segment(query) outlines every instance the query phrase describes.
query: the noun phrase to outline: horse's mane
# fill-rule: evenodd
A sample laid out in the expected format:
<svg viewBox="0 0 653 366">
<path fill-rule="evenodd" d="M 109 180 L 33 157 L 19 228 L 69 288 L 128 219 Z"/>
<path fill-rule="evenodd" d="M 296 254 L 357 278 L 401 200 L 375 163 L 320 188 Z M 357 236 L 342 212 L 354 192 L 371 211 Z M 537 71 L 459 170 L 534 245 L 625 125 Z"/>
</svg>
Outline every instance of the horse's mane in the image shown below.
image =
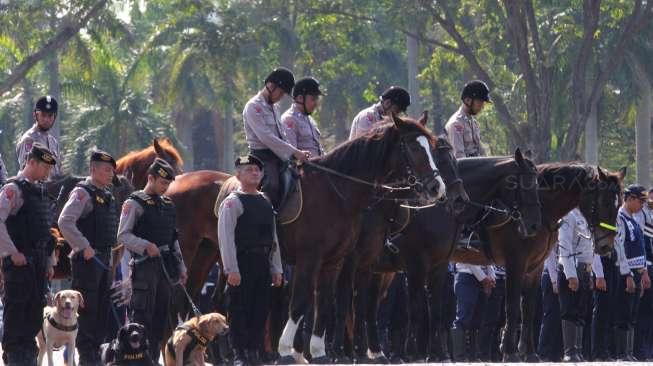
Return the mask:
<svg viewBox="0 0 653 366">
<path fill-rule="evenodd" d="M 345 174 L 357 173 L 363 176 L 369 176 L 378 170 L 379 165 L 385 164 L 384 163 L 390 148 L 396 141 L 400 129 L 405 130 L 413 131 L 417 134 L 425 135 L 433 147 L 437 138 L 431 132 L 419 123 L 412 119 L 408 118 L 401 118 L 404 122 L 399 128 L 387 117 L 383 122 L 363 135 L 351 140 L 342 143 L 325 155 L 311 160 L 317 163 Z"/>
<path fill-rule="evenodd" d="M 131 151 L 117 161 L 117 166 L 116 170 L 119 172 L 123 172 L 128 166 L 132 166 L 144 161 L 149 162 L 152 155 L 156 155 L 156 151 L 152 143 L 151 145 L 141 150 L 135 151 Z M 179 166 L 183 165 L 183 160 L 180 154 L 168 138 L 158 138 L 157 141 L 159 145 L 170 157 L 176 161 L 176 165 Z"/>
<path fill-rule="evenodd" d="M 570 189 L 574 188 L 581 189 L 590 183 L 599 181 L 598 171 L 592 166 L 577 162 L 568 163 L 555 162 L 537 165 L 538 175 L 538 181 L 541 189 L 554 189 L 557 185 L 564 189 Z"/>
</svg>

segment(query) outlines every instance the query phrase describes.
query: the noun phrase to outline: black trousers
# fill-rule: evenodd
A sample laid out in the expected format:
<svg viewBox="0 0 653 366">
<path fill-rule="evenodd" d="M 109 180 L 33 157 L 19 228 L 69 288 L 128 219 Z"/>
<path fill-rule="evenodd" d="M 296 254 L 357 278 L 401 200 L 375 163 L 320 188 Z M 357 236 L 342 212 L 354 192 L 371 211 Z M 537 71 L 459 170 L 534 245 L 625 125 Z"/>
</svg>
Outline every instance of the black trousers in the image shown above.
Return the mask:
<svg viewBox="0 0 653 366">
<path fill-rule="evenodd" d="M 134 265 L 132 271 L 132 282 L 133 292 L 130 305 L 131 311 L 131 320 L 145 326 L 149 342 L 149 346 L 153 359 L 158 360 L 163 336 L 166 326 L 172 325 L 169 312 L 171 297 L 171 286 L 162 270 L 160 257 L 149 258 L 143 262 Z"/>
<path fill-rule="evenodd" d="M 563 271 L 563 266 L 558 267 L 558 282 L 560 309 L 560 315 L 561 319 L 573 322 L 578 326 L 584 326 L 589 310 L 589 299 L 591 296 L 591 277 L 590 266 L 585 264 L 579 264 L 576 269 L 577 271 L 577 277 L 579 284 L 578 290 L 574 292 L 569 289 L 569 283 Z"/>
<path fill-rule="evenodd" d="M 617 282 L 615 298 L 616 304 L 618 304 L 618 308 L 616 310 L 616 317 L 615 322 L 617 328 L 625 330 L 634 329 L 635 327 L 639 309 L 640 301 L 641 279 L 641 274 L 634 270 L 632 270 L 636 289 L 633 293 L 628 293 L 625 291 L 626 287 L 626 276 L 621 276 Z"/>
<path fill-rule="evenodd" d="M 562 334 L 561 329 L 560 306 L 557 294 L 553 293 L 553 287 L 548 272 L 544 272 L 541 279 L 542 303 L 542 308 L 543 312 L 539 338 L 538 345 L 538 354 L 542 357 L 555 362 L 562 358 Z"/>
<path fill-rule="evenodd" d="M 274 207 L 278 210 L 281 197 L 281 189 L 280 174 L 282 165 L 282 161 L 270 150 L 252 150 L 250 153 L 258 158 L 263 162 L 265 167 L 261 190 L 265 193 L 271 201 Z"/>
<path fill-rule="evenodd" d="M 99 356 L 99 347 L 105 341 L 107 326 L 107 317 L 109 309 L 109 291 L 110 285 L 109 272 L 105 267 L 109 267 L 109 254 L 97 252 L 97 256 L 103 264 L 104 268 L 92 258 L 88 260 L 84 259 L 82 251 L 74 255 L 71 261 L 72 279 L 72 289 L 79 291 L 82 295 L 84 300 L 84 306 L 79 308 L 78 329 L 76 344 L 81 358 Z"/>
<path fill-rule="evenodd" d="M 35 338 L 42 327 L 43 319 L 43 309 L 46 304 L 45 298 L 46 286 L 46 262 L 44 252 L 30 256 L 26 256 L 29 262 L 24 266 L 14 266 L 9 256 L 3 259 L 3 271 L 5 286 L 3 301 L 4 307 L 3 318 L 4 328 L 2 340 L 3 353 L 20 353 L 34 357 L 38 354 Z"/>
<path fill-rule="evenodd" d="M 607 286 L 607 291 L 605 292 L 595 289 L 593 296 L 592 337 L 592 359 L 607 359 L 612 355 L 613 345 L 613 327 L 617 312 L 622 308 L 616 306 L 617 291 L 618 283 L 620 279 L 619 270 L 615 265 L 614 259 L 616 255 L 614 252 L 611 257 L 602 257 L 601 259 L 604 271 L 604 276 Z"/>
<path fill-rule="evenodd" d="M 230 331 L 229 335 L 234 349 L 239 352 L 246 350 L 261 350 L 263 346 L 265 327 L 269 307 L 271 282 L 269 255 L 262 253 L 244 253 L 236 255 L 241 277 L 241 282 L 239 286 L 228 286 L 228 293 L 229 301 L 228 307 L 230 323 Z"/>
</svg>

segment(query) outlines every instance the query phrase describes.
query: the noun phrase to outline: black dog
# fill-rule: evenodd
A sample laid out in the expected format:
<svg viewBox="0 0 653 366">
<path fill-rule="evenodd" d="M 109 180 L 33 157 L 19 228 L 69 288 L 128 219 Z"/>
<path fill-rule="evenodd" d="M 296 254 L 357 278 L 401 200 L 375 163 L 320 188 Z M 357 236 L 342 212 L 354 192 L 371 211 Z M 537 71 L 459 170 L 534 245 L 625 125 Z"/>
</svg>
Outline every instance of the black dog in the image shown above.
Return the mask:
<svg viewBox="0 0 653 366">
<path fill-rule="evenodd" d="M 150 366 L 154 365 L 149 354 L 149 347 L 144 326 L 137 323 L 128 323 L 118 330 L 117 337 L 112 342 L 101 345 L 101 359 L 104 364 L 110 366 Z"/>
</svg>

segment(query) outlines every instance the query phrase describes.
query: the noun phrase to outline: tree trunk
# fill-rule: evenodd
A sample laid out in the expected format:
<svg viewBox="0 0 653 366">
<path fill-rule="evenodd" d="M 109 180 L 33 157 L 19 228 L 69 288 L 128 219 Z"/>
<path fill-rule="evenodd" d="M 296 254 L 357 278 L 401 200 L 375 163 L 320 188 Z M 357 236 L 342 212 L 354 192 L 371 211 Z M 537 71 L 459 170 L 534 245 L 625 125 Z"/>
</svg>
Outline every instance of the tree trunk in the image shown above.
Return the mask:
<svg viewBox="0 0 653 366">
<path fill-rule="evenodd" d="M 597 114 L 598 105 L 594 104 L 591 108 L 585 127 L 585 162 L 592 165 L 598 165 L 599 156 L 598 151 L 598 112 Z"/>
<path fill-rule="evenodd" d="M 47 93 L 55 98 L 59 104 L 59 108 L 56 121 L 51 130 L 52 135 L 59 141 L 60 140 L 62 123 L 64 114 L 63 103 L 61 96 L 61 90 L 58 55 L 54 54 L 49 61 L 46 69 L 48 74 L 49 89 Z"/>
<path fill-rule="evenodd" d="M 23 94 L 23 118 L 24 124 L 28 129 L 34 124 L 34 120 L 33 113 L 35 100 L 34 99 L 34 92 L 32 87 L 31 82 L 27 77 L 22 80 Z"/>
<path fill-rule="evenodd" d="M 175 108 L 172 113 L 172 118 L 175 124 L 178 139 L 179 139 L 188 153 L 188 157 L 184 159 L 186 168 L 195 169 L 194 160 L 194 146 L 193 131 L 192 118 L 187 111 Z"/>
<path fill-rule="evenodd" d="M 216 122 L 212 111 L 202 108 L 194 110 L 193 114 L 193 134 L 194 146 L 193 153 L 194 167 L 196 170 L 205 169 L 217 169 L 218 162 L 216 158 L 219 154 L 216 150 L 215 131 Z"/>
<path fill-rule="evenodd" d="M 407 50 L 408 82 L 408 90 L 411 97 L 411 104 L 408 110 L 410 116 L 416 117 L 422 112 L 421 99 L 419 93 L 420 88 L 419 81 L 417 77 L 419 72 L 417 59 L 419 51 L 417 38 L 408 35 L 406 36 Z"/>
<path fill-rule="evenodd" d="M 629 62 L 634 74 L 635 83 L 639 96 L 637 103 L 636 132 L 636 182 L 648 188 L 651 186 L 651 118 L 653 110 L 652 107 L 652 91 L 650 79 L 639 60 L 634 56 L 630 54 Z"/>
<path fill-rule="evenodd" d="M 216 148 L 222 151 L 222 162 L 221 170 L 228 172 L 232 172 L 234 168 L 235 151 L 234 150 L 234 128 L 233 105 L 230 100 L 226 105 L 224 112 L 223 125 L 223 138 L 222 145 Z"/>
</svg>

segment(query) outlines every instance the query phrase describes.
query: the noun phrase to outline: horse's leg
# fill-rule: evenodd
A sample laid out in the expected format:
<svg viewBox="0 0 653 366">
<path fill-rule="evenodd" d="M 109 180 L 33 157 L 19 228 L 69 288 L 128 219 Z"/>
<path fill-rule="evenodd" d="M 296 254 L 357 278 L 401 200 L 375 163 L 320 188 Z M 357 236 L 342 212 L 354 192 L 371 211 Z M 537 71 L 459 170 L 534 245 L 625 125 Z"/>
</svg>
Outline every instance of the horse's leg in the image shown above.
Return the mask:
<svg viewBox="0 0 653 366">
<path fill-rule="evenodd" d="M 501 350 L 504 356 L 504 362 L 516 362 L 520 360 L 517 354 L 517 347 L 518 323 L 521 314 L 520 303 L 522 287 L 522 283 L 524 279 L 525 269 L 525 260 L 517 255 L 506 257 L 506 324 L 502 336 Z"/>
<path fill-rule="evenodd" d="M 413 350 L 412 356 L 414 357 L 414 362 L 419 362 L 426 359 L 426 354 L 425 343 L 423 342 L 424 328 L 428 324 L 424 321 L 428 319 L 426 308 L 426 296 L 425 287 L 427 272 L 426 266 L 419 260 L 415 260 L 410 264 L 407 263 L 407 269 L 406 273 L 408 281 L 408 298 L 410 302 L 409 306 L 408 323 L 409 335 L 408 339 L 412 346 L 408 348 Z"/>
<path fill-rule="evenodd" d="M 304 261 L 298 262 L 294 269 L 291 290 L 291 295 L 289 311 L 289 317 L 279 341 L 278 352 L 280 357 L 277 364 L 287 364 L 306 363 L 305 358 L 293 348 L 293 343 L 300 321 L 304 317 L 306 310 L 311 302 L 314 295 L 314 285 L 320 268 L 319 261 L 315 259 L 309 261 L 307 257 Z"/>
<path fill-rule="evenodd" d="M 533 277 L 532 279 L 528 274 L 525 280 L 524 287 L 522 294 L 522 323 L 518 350 L 523 361 L 530 362 L 538 362 L 539 360 L 535 352 L 534 339 L 534 325 L 535 321 L 537 304 L 536 305 L 537 298 L 538 286 L 534 284 Z"/>
<path fill-rule="evenodd" d="M 428 362 L 441 362 L 448 359 L 448 349 L 446 341 L 447 337 L 446 329 L 449 327 L 445 326 L 444 313 L 445 298 L 442 296 L 447 274 L 447 265 L 439 266 L 430 273 L 428 302 L 429 308 L 429 334 L 430 338 Z"/>
<path fill-rule="evenodd" d="M 329 323 L 329 318 L 334 312 L 335 303 L 334 298 L 339 266 L 335 266 L 336 268 L 321 273 L 317 285 L 316 297 L 314 310 L 315 314 L 312 336 L 310 342 L 310 351 L 312 358 L 311 363 L 333 363 L 326 353 L 326 345 L 325 340 L 327 323 Z"/>
<path fill-rule="evenodd" d="M 356 303 L 356 316 L 364 317 L 366 320 L 366 331 L 368 342 L 368 347 L 372 355 L 379 354 L 384 354 L 379 337 L 379 332 L 378 317 L 382 294 L 381 288 L 382 284 L 382 275 L 369 272 L 366 274 L 360 274 L 360 280 L 356 288 L 360 295 L 366 297 L 367 308 L 358 308 L 358 303 Z M 385 356 L 382 356 L 382 361 Z"/>
<path fill-rule="evenodd" d="M 333 340 L 332 346 L 335 360 L 334 363 L 344 363 L 348 364 L 352 361 L 345 355 L 345 325 L 347 317 L 351 311 L 353 296 L 353 278 L 358 264 L 357 255 L 354 253 L 345 259 L 342 269 L 338 277 L 336 295 L 336 309 L 333 330 L 333 334 L 328 336 Z M 356 357 L 358 347 L 360 347 L 360 343 L 357 339 L 363 338 L 361 333 L 357 332 L 359 327 L 355 326 L 354 331 L 354 352 Z M 359 319 L 355 318 L 357 324 Z"/>
</svg>

